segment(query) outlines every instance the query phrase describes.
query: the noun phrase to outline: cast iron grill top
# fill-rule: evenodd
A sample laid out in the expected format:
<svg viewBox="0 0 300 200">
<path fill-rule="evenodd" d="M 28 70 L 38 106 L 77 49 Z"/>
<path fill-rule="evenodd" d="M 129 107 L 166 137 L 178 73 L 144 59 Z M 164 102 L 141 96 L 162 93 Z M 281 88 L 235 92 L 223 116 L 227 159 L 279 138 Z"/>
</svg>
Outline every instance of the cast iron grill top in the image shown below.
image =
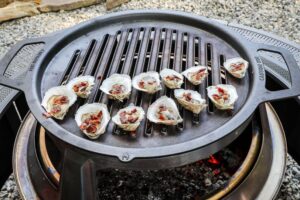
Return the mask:
<svg viewBox="0 0 300 200">
<path fill-rule="evenodd" d="M 186 80 L 182 88 L 197 90 L 206 100 L 209 106 L 199 114 L 194 114 L 184 109 L 178 104 L 179 109 L 184 121 L 176 126 L 155 125 L 146 119 L 143 120 L 135 135 L 124 134 L 111 120 L 105 134 L 94 142 L 121 147 L 155 147 L 185 142 L 209 133 L 226 123 L 243 105 L 248 95 L 250 83 L 248 73 L 244 79 L 239 80 L 227 74 L 223 67 L 223 63 L 226 59 L 240 56 L 231 46 L 219 38 L 207 32 L 189 27 L 182 29 L 175 29 L 160 23 L 153 26 L 149 23 L 145 23 L 130 25 L 114 31 L 105 31 L 103 27 L 101 33 L 96 31 L 84 37 L 79 38 L 63 49 L 55 56 L 48 67 L 42 80 L 42 94 L 51 87 L 66 83 L 71 79 L 80 75 L 91 75 L 96 77 L 96 83 L 92 92 L 87 100 L 80 99 L 71 107 L 64 120 L 56 122 L 72 133 L 80 137 L 85 137 L 75 123 L 74 116 L 78 107 L 85 103 L 100 102 L 107 104 L 111 117 L 115 115 L 119 109 L 132 103 L 143 108 L 147 112 L 149 105 L 162 95 L 166 95 L 174 98 L 173 91 L 164 87 L 163 90 L 152 95 L 133 90 L 130 98 L 122 103 L 109 99 L 99 88 L 103 80 L 114 73 L 121 73 L 128 74 L 132 77 L 142 72 L 151 71 L 159 71 L 164 68 L 170 68 L 180 72 L 192 66 L 199 65 L 205 65 L 209 67 L 209 75 L 205 82 L 198 86 L 194 86 Z M 217 110 L 209 100 L 206 94 L 206 86 L 220 84 L 233 84 L 237 89 L 239 98 L 235 105 L 235 109 L 231 113 Z"/>
<path fill-rule="evenodd" d="M 23 42 L 19 46 L 29 43 L 45 43 L 41 55 L 29 69 L 24 80 L 13 80 L 3 76 L 5 68 L 0 68 L 0 83 L 25 92 L 26 100 L 32 112 L 41 125 L 53 135 L 65 142 L 82 149 L 104 155 L 117 157 L 122 161 L 130 161 L 135 158 L 139 158 L 133 163 L 139 163 L 145 158 L 172 159 L 172 162 L 188 163 L 197 160 L 215 152 L 229 144 L 243 131 L 257 107 L 262 102 L 298 96 L 300 92 L 300 72 L 294 57 L 283 49 L 269 45 L 250 43 L 225 25 L 211 20 L 190 14 L 172 11 L 144 10 L 140 11 L 129 11 L 107 15 L 84 23 L 56 34 Z M 105 134 L 95 141 L 87 140 L 75 123 L 74 115 L 78 107 L 86 102 L 80 100 L 71 108 L 63 121 L 48 119 L 43 116 L 44 110 L 40 104 L 45 91 L 51 87 L 66 83 L 71 79 L 81 74 L 90 74 L 103 79 L 98 80 L 94 90 L 87 102 L 102 102 L 108 105 L 111 115 L 115 114 L 118 109 L 131 103 L 142 106 L 146 112 L 149 104 L 162 95 L 173 96 L 172 91 L 165 89 L 154 95 L 145 94 L 133 90 L 129 100 L 122 104 L 111 101 L 97 89 L 105 78 L 116 72 L 133 75 L 152 70 L 158 71 L 166 67 L 181 71 L 196 64 L 209 65 L 210 75 L 205 83 L 198 87 L 193 86 L 186 81 L 183 87 L 198 90 L 208 101 L 205 90 L 207 86 L 225 82 L 236 87 L 239 98 L 232 113 L 228 113 L 214 109 L 210 101 L 207 110 L 198 115 L 194 115 L 187 111 L 180 109 L 184 122 L 174 127 L 168 127 L 160 125 L 154 125 L 144 120 L 138 130 L 136 137 L 124 135 L 111 122 Z M 260 49 L 280 54 L 283 58 L 290 74 L 291 86 L 284 90 L 270 91 L 265 88 L 265 70 L 259 54 Z M 248 60 L 250 64 L 246 78 L 241 80 L 235 79 L 225 73 L 222 65 L 225 60 L 237 56 Z M 4 59 L 3 63 L 8 64 L 11 60 L 13 53 Z M 11 52 L 16 52 L 17 47 Z"/>
</svg>

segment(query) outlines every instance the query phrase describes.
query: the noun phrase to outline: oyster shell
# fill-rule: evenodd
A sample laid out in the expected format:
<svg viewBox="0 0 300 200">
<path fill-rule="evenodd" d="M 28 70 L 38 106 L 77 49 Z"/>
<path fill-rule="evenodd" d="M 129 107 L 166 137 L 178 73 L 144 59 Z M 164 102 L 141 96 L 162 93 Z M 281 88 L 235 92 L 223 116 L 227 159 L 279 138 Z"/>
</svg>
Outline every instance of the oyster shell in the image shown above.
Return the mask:
<svg viewBox="0 0 300 200">
<path fill-rule="evenodd" d="M 214 86 L 209 86 L 207 89 L 208 96 L 217 108 L 221 110 L 225 110 L 234 109 L 234 104 L 238 97 L 235 87 L 231 85 L 221 84 Z"/>
<path fill-rule="evenodd" d="M 133 105 L 129 105 L 129 106 L 119 110 L 116 115 L 112 118 L 112 121 L 116 124 L 122 129 L 126 131 L 135 131 L 138 127 L 143 119 L 145 114 L 144 110 L 140 107 L 135 106 Z"/>
<path fill-rule="evenodd" d="M 239 57 L 235 58 L 229 59 L 224 62 L 224 68 L 233 76 L 237 78 L 243 78 L 245 75 L 247 71 L 249 63 L 245 60 Z"/>
<path fill-rule="evenodd" d="M 166 96 L 162 96 L 149 106 L 147 114 L 147 118 L 152 122 L 160 124 L 171 125 L 175 125 L 183 121 L 182 117 L 180 115 L 177 107 L 176 104 L 173 99 L 169 98 Z"/>
<path fill-rule="evenodd" d="M 175 97 L 182 106 L 186 109 L 196 114 L 198 114 L 207 106 L 205 100 L 201 98 L 201 96 L 197 91 L 180 89 L 176 89 L 175 91 L 174 89 L 174 95 Z"/>
<path fill-rule="evenodd" d="M 76 94 L 71 90 L 70 90 L 65 86 L 56 86 L 58 87 L 53 87 L 46 91 L 45 96 L 44 96 L 41 104 L 45 109 L 49 115 L 57 119 L 58 119 L 62 120 L 70 107 L 73 105 L 77 98 Z"/>
<path fill-rule="evenodd" d="M 180 88 L 183 83 L 183 79 L 184 79 L 182 75 L 174 70 L 166 68 L 164 68 L 160 73 L 160 75 L 164 83 L 167 87 L 171 89 Z"/>
<path fill-rule="evenodd" d="M 78 96 L 82 98 L 87 98 L 91 92 L 92 89 L 94 84 L 95 84 L 95 78 L 92 76 L 87 75 L 85 76 L 80 76 L 73 79 L 68 82 L 67 87 L 71 90 L 73 90 L 76 94 Z"/>
<path fill-rule="evenodd" d="M 198 85 L 206 78 L 208 74 L 208 70 L 206 66 L 194 66 L 189 68 L 183 72 L 181 73 L 194 85 Z"/>
<path fill-rule="evenodd" d="M 103 92 L 107 94 L 109 98 L 121 101 L 121 102 L 126 98 L 128 98 L 131 92 L 131 79 L 129 75 L 123 74 L 113 74 L 108 78 L 104 80 L 100 88 Z"/>
<path fill-rule="evenodd" d="M 145 72 L 138 75 L 134 77 L 132 83 L 133 83 L 133 87 L 137 89 L 138 90 L 152 94 L 162 89 L 160 83 L 159 75 L 157 72 L 153 71 L 148 71 L 150 72 Z"/>
<path fill-rule="evenodd" d="M 80 107 L 77 111 L 75 115 L 75 120 L 77 124 L 81 130 L 85 135 L 91 139 L 97 139 L 100 135 L 104 133 L 106 129 L 106 127 L 110 119 L 110 115 L 105 104 L 99 103 L 92 103 L 90 104 L 86 104 Z"/>
</svg>

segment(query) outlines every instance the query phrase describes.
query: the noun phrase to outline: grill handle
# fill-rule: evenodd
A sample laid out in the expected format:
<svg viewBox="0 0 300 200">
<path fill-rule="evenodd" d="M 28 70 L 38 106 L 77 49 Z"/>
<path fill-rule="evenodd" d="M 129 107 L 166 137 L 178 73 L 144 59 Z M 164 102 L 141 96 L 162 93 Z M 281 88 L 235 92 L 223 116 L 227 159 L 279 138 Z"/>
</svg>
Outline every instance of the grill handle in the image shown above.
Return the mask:
<svg viewBox="0 0 300 200">
<path fill-rule="evenodd" d="M 22 77 L 18 77 L 14 79 L 9 78 L 5 76 L 4 75 L 8 67 L 11 62 L 15 57 L 21 49 L 27 45 L 30 45 L 40 43 L 46 43 L 46 38 L 32 38 L 22 41 L 21 41 L 14 45 L 5 55 L 0 62 L 0 84 L 6 86 L 20 91 L 24 91 L 25 90 L 25 86 L 24 81 L 25 83 L 26 76 Z M 32 64 L 34 63 L 29 63 L 29 65 L 31 65 L 28 70 L 28 71 L 32 71 Z"/>
<path fill-rule="evenodd" d="M 262 83 L 263 85 L 262 94 L 260 94 L 261 102 L 271 101 L 276 100 L 284 99 L 293 97 L 300 96 L 300 69 L 293 55 L 287 50 L 286 49 L 270 45 L 262 44 L 258 44 L 256 51 L 263 50 L 275 53 L 279 53 L 283 58 L 288 68 L 289 73 L 291 78 L 291 86 L 290 88 L 277 91 L 271 91 L 265 88 L 266 74 L 262 61 L 259 59 L 257 59 L 257 62 L 259 70 L 259 80 L 264 83 Z"/>
</svg>

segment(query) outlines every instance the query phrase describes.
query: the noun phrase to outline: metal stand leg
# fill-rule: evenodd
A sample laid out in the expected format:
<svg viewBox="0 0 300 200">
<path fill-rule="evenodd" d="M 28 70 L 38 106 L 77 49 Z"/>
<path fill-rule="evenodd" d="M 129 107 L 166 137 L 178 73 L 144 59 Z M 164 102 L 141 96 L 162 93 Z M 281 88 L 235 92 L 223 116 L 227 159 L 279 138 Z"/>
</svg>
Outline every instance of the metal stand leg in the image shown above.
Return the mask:
<svg viewBox="0 0 300 200">
<path fill-rule="evenodd" d="M 92 200 L 97 199 L 96 192 L 96 171 L 94 165 L 94 161 L 88 160 L 84 156 L 77 152 L 68 149 L 65 151 L 64 158 L 62 174 L 60 181 L 60 188 L 59 193 L 60 199 L 69 199 L 76 200 L 74 199 L 87 200 Z"/>
</svg>

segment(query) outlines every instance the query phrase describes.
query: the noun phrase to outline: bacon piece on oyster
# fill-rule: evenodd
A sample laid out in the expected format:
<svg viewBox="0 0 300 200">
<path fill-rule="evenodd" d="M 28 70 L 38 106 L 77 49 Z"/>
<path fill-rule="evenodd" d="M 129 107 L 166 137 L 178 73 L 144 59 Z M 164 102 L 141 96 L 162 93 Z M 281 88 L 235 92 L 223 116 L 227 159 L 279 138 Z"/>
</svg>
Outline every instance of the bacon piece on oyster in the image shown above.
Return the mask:
<svg viewBox="0 0 300 200">
<path fill-rule="evenodd" d="M 243 78 L 245 75 L 247 71 L 249 63 L 245 60 L 241 58 L 238 57 L 236 58 L 229 59 L 224 62 L 224 68 L 233 76 L 237 78 Z"/>
<path fill-rule="evenodd" d="M 152 122 L 160 124 L 171 125 L 175 125 L 183 121 L 182 117 L 180 115 L 177 107 L 176 104 L 173 99 L 169 98 L 166 96 L 162 96 L 149 106 L 149 108 L 147 114 L 147 118 Z"/>
<path fill-rule="evenodd" d="M 125 99 L 129 97 L 131 92 L 131 79 L 129 75 L 123 74 L 113 74 L 108 78 L 104 80 L 100 88 L 103 92 L 107 94 L 109 98 L 121 101 L 121 102 Z"/>
<path fill-rule="evenodd" d="M 202 83 L 205 78 L 206 78 L 208 74 L 208 70 L 206 66 L 194 66 L 189 68 L 183 72 L 181 73 L 194 85 L 198 85 Z"/>
<path fill-rule="evenodd" d="M 122 129 L 126 131 L 135 131 L 138 127 L 140 124 L 140 123 L 144 118 L 145 113 L 143 109 L 140 107 L 132 105 L 129 105 L 129 106 L 119 110 L 115 116 L 112 119 L 113 122 Z"/>
<path fill-rule="evenodd" d="M 96 139 L 102 134 L 105 132 L 107 125 L 110 119 L 110 115 L 105 104 L 99 103 L 94 103 L 90 104 L 86 104 L 80 107 L 77 111 L 75 115 L 75 120 L 77 124 L 80 129 L 85 135 L 91 139 Z"/>
<path fill-rule="evenodd" d="M 221 110 L 230 110 L 234 109 L 234 104 L 238 98 L 237 92 L 235 87 L 231 85 L 221 84 L 214 86 L 209 86 L 207 89 L 208 96 L 217 108 Z"/>
<path fill-rule="evenodd" d="M 73 79 L 68 82 L 67 87 L 75 92 L 77 96 L 81 97 L 82 98 L 87 98 L 91 92 L 92 89 L 95 83 L 95 78 L 92 76 L 87 75 L 85 76 L 80 76 Z"/>
<path fill-rule="evenodd" d="M 74 104 L 77 98 L 76 94 L 71 90 L 70 90 L 65 86 L 59 86 L 51 88 L 47 91 L 46 92 L 41 104 L 45 109 L 47 111 L 46 116 L 51 116 L 57 119 L 62 120 L 70 107 Z"/>
<path fill-rule="evenodd" d="M 174 70 L 166 68 L 160 72 L 160 75 L 164 83 L 168 88 L 173 89 L 180 88 L 183 83 L 183 79 L 184 79 L 182 75 Z"/>
<path fill-rule="evenodd" d="M 178 102 L 186 109 L 196 114 L 198 114 L 207 106 L 206 103 L 206 102 L 197 91 L 180 89 L 176 89 L 174 92 L 174 95 Z"/>
<path fill-rule="evenodd" d="M 132 83 L 134 88 L 141 91 L 152 94 L 162 89 L 160 82 L 159 75 L 158 73 L 153 71 L 148 71 L 150 72 L 145 72 L 138 75 L 134 77 Z"/>
</svg>

